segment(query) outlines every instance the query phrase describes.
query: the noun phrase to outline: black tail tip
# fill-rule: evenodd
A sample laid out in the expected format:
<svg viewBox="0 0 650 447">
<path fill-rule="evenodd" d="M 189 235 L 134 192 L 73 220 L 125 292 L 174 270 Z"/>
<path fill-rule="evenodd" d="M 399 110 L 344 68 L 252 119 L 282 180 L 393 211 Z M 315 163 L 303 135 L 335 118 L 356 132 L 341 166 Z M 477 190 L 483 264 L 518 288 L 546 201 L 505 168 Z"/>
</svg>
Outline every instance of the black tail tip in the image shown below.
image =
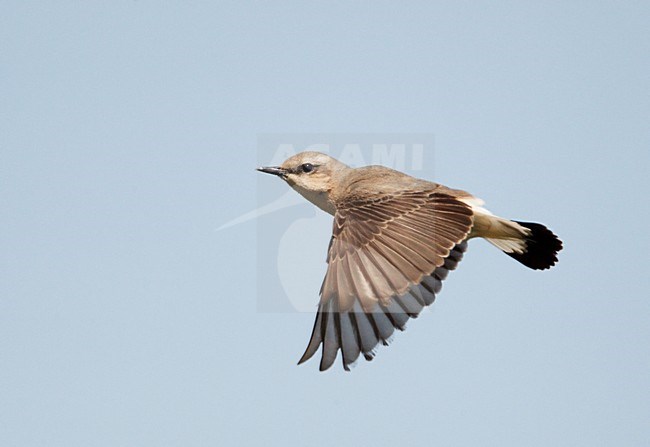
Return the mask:
<svg viewBox="0 0 650 447">
<path fill-rule="evenodd" d="M 561 240 L 545 226 L 537 223 L 523 222 L 515 221 L 516 223 L 531 230 L 531 234 L 526 238 L 527 246 L 526 252 L 522 253 L 506 253 L 510 256 L 531 269 L 538 270 L 545 270 L 555 265 L 558 260 L 556 255 L 563 247 Z"/>
</svg>

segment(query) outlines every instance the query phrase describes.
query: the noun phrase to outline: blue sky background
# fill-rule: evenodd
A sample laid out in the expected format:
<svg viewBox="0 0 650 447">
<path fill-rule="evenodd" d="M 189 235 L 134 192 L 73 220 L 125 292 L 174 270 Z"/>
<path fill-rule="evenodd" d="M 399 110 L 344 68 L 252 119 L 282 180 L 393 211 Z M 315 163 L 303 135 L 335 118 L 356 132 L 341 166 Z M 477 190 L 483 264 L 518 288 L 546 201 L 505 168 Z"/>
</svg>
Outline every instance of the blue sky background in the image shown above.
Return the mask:
<svg viewBox="0 0 650 447">
<path fill-rule="evenodd" d="M 306 4 L 299 2 L 140 2 L 3 2 L 0 17 L 0 196 L 1 200 L 0 351 L 0 444 L 8 446 L 403 445 L 647 446 L 650 435 L 650 335 L 648 210 L 650 141 L 650 7 L 647 2 L 395 2 Z M 549 272 L 530 272 L 482 241 L 475 241 L 430 312 L 416 321 L 371 363 L 362 363 L 351 373 L 317 373 L 317 361 L 296 367 L 313 325 L 312 314 L 257 311 L 265 292 L 257 273 L 258 225 L 292 225 L 282 212 L 219 232 L 214 229 L 261 204 L 257 182 L 283 193 L 282 183 L 257 173 L 257 134 L 269 132 L 434 133 L 436 154 L 429 153 L 421 176 L 470 191 L 486 200 L 492 212 L 546 223 L 566 241 L 559 265 Z M 315 278 L 322 273 L 328 234 L 314 236 Z M 298 274 L 296 280 L 316 302 L 320 282 Z"/>
</svg>

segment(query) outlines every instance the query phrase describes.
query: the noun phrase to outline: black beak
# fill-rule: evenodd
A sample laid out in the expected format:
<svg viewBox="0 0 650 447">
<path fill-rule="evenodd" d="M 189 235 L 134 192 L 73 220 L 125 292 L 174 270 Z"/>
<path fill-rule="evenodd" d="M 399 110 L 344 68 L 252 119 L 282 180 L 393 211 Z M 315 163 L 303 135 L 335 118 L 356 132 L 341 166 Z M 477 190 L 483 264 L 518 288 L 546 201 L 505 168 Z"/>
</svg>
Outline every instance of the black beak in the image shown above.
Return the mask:
<svg viewBox="0 0 650 447">
<path fill-rule="evenodd" d="M 276 175 L 283 178 L 287 175 L 287 170 L 280 167 L 260 167 L 256 169 L 261 172 Z"/>
</svg>

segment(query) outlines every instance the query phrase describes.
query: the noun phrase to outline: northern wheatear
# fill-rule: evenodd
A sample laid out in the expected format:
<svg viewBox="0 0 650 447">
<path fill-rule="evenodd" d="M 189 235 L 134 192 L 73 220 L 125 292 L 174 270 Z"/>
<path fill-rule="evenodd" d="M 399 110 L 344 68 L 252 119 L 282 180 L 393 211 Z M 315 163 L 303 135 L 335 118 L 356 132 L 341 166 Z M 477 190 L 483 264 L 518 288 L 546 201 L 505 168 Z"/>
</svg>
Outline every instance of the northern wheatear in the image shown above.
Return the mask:
<svg viewBox="0 0 650 447">
<path fill-rule="evenodd" d="M 416 178 L 382 166 L 352 168 L 325 154 L 314 152 L 303 152 L 289 158 L 280 167 L 261 167 L 259 171 L 279 176 L 305 198 L 324 211 L 334 216 L 333 230 L 327 259 L 328 267 L 320 292 L 320 302 L 310 342 L 299 364 L 311 358 L 322 344 L 321 372 L 332 366 L 340 349 L 345 370 L 362 355 L 368 360 L 372 359 L 379 344 L 387 344 L 395 329 L 403 330 L 408 319 L 417 317 L 421 310 L 433 302 L 450 270 L 455 269 L 467 247 L 467 239 L 482 237 L 505 253 L 531 269 L 544 270 L 554 265 L 563 243 L 542 224 L 514 221 L 495 216 L 482 207 L 483 201 L 466 192 Z"/>
</svg>

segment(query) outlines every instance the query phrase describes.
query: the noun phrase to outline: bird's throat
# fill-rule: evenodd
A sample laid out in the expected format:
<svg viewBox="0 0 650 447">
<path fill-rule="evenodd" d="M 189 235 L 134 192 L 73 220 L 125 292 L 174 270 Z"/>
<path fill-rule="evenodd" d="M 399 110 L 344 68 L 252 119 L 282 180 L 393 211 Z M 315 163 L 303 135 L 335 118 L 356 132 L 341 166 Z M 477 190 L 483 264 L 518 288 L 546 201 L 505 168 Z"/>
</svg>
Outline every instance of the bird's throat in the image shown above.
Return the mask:
<svg viewBox="0 0 650 447">
<path fill-rule="evenodd" d="M 326 191 L 317 191 L 309 190 L 295 184 L 291 187 L 310 202 L 322 210 L 329 214 L 334 215 L 336 211 L 334 204 L 331 201 L 329 195 Z"/>
</svg>

